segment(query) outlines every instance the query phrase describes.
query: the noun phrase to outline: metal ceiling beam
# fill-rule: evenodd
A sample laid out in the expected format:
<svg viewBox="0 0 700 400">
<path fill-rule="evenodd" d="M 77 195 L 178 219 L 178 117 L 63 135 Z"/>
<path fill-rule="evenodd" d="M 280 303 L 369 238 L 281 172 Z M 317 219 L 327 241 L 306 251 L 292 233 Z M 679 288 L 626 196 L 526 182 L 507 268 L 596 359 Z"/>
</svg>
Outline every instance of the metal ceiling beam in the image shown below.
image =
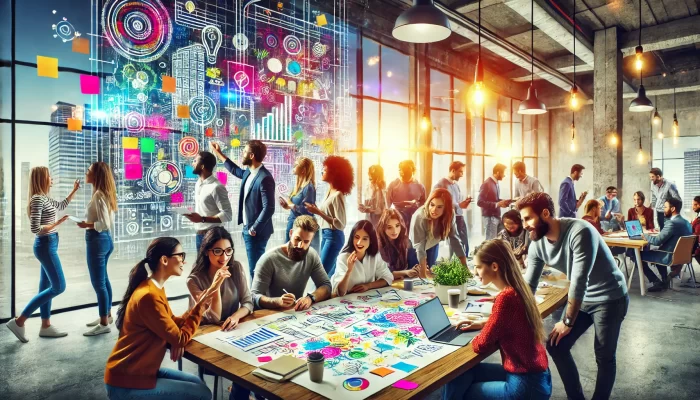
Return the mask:
<svg viewBox="0 0 700 400">
<path fill-rule="evenodd" d="M 660 76 L 644 77 L 643 82 L 646 89 L 647 96 L 672 94 L 675 87 L 676 93 L 700 91 L 700 70 L 692 70 L 686 72 L 669 75 L 665 77 Z M 636 97 L 636 93 L 624 93 L 622 98 L 632 98 Z M 636 87 L 639 83 L 638 79 L 633 81 Z"/>
<path fill-rule="evenodd" d="M 642 45 L 645 52 L 669 49 L 682 46 L 694 44 L 700 42 L 700 15 L 696 15 L 690 17 L 661 24 L 642 29 Z M 635 55 L 635 48 L 639 43 L 639 30 L 635 30 L 623 34 L 620 40 L 620 49 L 624 56 Z"/>
<path fill-rule="evenodd" d="M 548 59 L 544 61 L 550 66 L 565 74 L 573 73 L 573 60 L 571 55 L 566 55 Z M 521 82 L 530 80 L 530 73 L 521 69 L 515 69 L 504 76 L 517 82 Z M 589 72 L 593 71 L 593 67 L 580 60 L 577 60 L 576 67 L 576 72 L 579 73 Z"/>
</svg>

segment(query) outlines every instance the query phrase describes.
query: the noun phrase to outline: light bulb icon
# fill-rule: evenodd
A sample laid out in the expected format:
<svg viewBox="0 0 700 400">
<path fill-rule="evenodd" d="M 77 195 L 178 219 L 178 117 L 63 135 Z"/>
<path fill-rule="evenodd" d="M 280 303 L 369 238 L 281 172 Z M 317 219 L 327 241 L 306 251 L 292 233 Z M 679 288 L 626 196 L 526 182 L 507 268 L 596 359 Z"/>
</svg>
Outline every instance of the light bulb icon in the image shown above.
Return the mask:
<svg viewBox="0 0 700 400">
<path fill-rule="evenodd" d="M 201 38 L 206 51 L 207 56 L 207 60 L 211 65 L 216 63 L 217 54 L 222 44 L 222 34 L 219 28 L 215 26 L 211 25 L 206 25 L 202 30 Z"/>
</svg>

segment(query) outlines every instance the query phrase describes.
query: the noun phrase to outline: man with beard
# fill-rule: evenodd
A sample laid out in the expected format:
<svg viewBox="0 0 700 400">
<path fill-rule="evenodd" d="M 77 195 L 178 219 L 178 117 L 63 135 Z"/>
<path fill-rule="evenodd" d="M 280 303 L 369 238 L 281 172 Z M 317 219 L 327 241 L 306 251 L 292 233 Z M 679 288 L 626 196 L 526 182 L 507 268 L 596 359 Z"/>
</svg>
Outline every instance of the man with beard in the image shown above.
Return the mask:
<svg viewBox="0 0 700 400">
<path fill-rule="evenodd" d="M 532 241 L 529 247 L 527 269 L 525 279 L 535 292 L 545 264 L 566 273 L 571 283 L 563 320 L 557 323 L 549 335 L 547 349 L 556 365 L 569 399 L 585 399 L 576 365 L 570 350 L 582 334 L 593 324 L 595 331 L 594 351 L 598 368 L 595 391 L 593 399 L 609 399 L 614 384 L 616 372 L 616 349 L 622 322 L 627 312 L 629 300 L 624 277 L 618 268 L 608 247 L 591 224 L 582 220 L 555 217 L 553 200 L 545 193 L 531 193 L 518 201 L 517 206 Z"/>
<path fill-rule="evenodd" d="M 202 151 L 195 158 L 192 163 L 194 173 L 199 176 L 195 186 L 195 213 L 183 214 L 187 219 L 194 223 L 196 231 L 196 249 L 198 253 L 204 235 L 209 228 L 215 226 L 220 226 L 225 222 L 232 221 L 232 210 L 226 189 L 212 173 L 213 170 L 216 165 L 216 157 L 210 152 Z"/>
<path fill-rule="evenodd" d="M 256 268 L 254 280 L 252 284 L 252 292 L 256 308 L 271 309 L 288 308 L 293 305 L 296 311 L 306 310 L 314 303 L 330 299 L 331 285 L 317 252 L 309 248 L 313 238 L 319 227 L 315 220 L 310 216 L 303 215 L 296 218 L 290 233 L 290 240 L 285 244 L 270 250 L 261 257 Z M 316 290 L 311 293 L 303 294 L 309 278 L 313 280 Z"/>
<path fill-rule="evenodd" d="M 656 211 L 657 219 L 657 225 L 659 230 L 663 229 L 665 221 L 664 214 L 664 203 L 668 197 L 672 197 L 681 200 L 676 184 L 664 178 L 662 170 L 658 168 L 652 168 L 649 172 L 649 174 L 651 185 L 650 193 L 651 191 L 650 207 Z"/>
<path fill-rule="evenodd" d="M 424 186 L 414 178 L 416 170 L 415 163 L 411 160 L 404 160 L 399 163 L 399 177 L 390 183 L 387 189 L 387 205 L 392 206 L 402 215 L 406 227 L 410 226 L 412 217 L 416 210 L 426 202 L 426 190 Z"/>
<path fill-rule="evenodd" d="M 238 224 L 243 224 L 243 235 L 251 278 L 253 280 L 256 264 L 265 251 L 267 243 L 273 232 L 272 216 L 275 210 L 275 182 L 273 176 L 262 163 L 266 155 L 266 145 L 258 140 L 250 140 L 243 149 L 242 156 L 242 164 L 249 168 L 243 169 L 223 154 L 218 143 L 211 143 L 212 148 L 220 160 L 224 162 L 224 167 L 232 174 L 242 180 L 241 190 L 239 195 Z"/>
</svg>

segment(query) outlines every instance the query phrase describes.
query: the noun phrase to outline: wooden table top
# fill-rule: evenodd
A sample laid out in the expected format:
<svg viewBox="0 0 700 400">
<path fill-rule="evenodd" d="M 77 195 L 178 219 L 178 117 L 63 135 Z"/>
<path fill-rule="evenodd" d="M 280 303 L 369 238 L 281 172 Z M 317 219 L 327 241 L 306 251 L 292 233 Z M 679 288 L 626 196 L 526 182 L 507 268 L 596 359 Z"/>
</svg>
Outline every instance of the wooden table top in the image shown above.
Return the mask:
<svg viewBox="0 0 700 400">
<path fill-rule="evenodd" d="M 206 369 L 270 399 L 323 399 L 323 396 L 293 382 L 273 383 L 254 376 L 251 372 L 258 368 L 211 348 L 192 339 L 186 348 L 184 357 Z M 418 383 L 419 387 L 411 391 L 402 390 L 388 386 L 368 399 L 384 399 L 399 400 L 417 397 L 421 398 L 426 396 L 487 358 L 491 354 L 476 354 L 469 344 L 450 354 L 449 356 L 432 363 L 410 375 L 405 379 Z M 543 318 L 549 315 L 567 301 L 568 288 L 550 287 L 538 290 L 538 294 L 544 296 L 544 301 L 537 306 Z M 251 320 L 279 312 L 275 310 L 257 310 L 251 315 L 243 319 L 242 322 Z M 205 334 L 220 329 L 215 325 L 200 327 L 195 336 Z"/>
<path fill-rule="evenodd" d="M 617 247 L 634 248 L 638 248 L 640 249 L 646 246 L 649 243 L 645 240 L 634 240 L 624 237 L 611 237 L 603 236 L 604 242 L 610 246 Z"/>
</svg>

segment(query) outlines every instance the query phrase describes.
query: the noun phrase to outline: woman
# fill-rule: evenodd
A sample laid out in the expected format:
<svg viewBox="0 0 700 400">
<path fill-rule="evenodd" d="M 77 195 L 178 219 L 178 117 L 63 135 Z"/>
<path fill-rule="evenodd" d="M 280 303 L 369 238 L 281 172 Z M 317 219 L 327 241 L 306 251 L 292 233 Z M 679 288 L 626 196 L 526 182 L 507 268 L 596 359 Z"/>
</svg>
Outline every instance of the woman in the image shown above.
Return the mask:
<svg viewBox="0 0 700 400">
<path fill-rule="evenodd" d="M 281 196 L 278 199 L 280 206 L 287 210 L 291 210 L 288 219 L 287 228 L 285 234 L 285 242 L 289 242 L 290 236 L 294 221 L 299 215 L 312 215 L 306 208 L 305 203 L 315 203 L 316 199 L 315 176 L 315 168 L 313 163 L 309 158 L 301 157 L 296 160 L 293 170 L 293 174 L 296 175 L 296 182 L 295 187 L 289 198 Z M 311 245 L 317 252 L 320 252 L 320 240 L 319 235 L 314 235 Z"/>
<path fill-rule="evenodd" d="M 347 244 L 338 258 L 337 271 L 333 276 L 331 282 L 334 296 L 343 296 L 348 293 L 360 293 L 369 290 L 387 286 L 393 282 L 393 276 L 386 263 L 378 253 L 378 240 L 372 223 L 367 220 L 360 220 L 353 227 Z"/>
<path fill-rule="evenodd" d="M 6 325 L 22 343 L 28 342 L 25 333 L 25 322 L 39 307 L 42 321 L 39 336 L 44 337 L 63 337 L 68 334 L 59 330 L 50 323 L 51 303 L 52 299 L 65 291 L 66 285 L 61 263 L 57 253 L 59 238 L 57 231 L 58 226 L 68 219 L 68 214 L 57 220 L 56 213 L 66 208 L 80 187 L 80 180 L 75 180 L 73 190 L 61 203 L 47 196 L 53 183 L 47 167 L 40 166 L 32 168 L 29 181 L 27 210 L 30 223 L 30 231 L 36 235 L 34 243 L 34 255 L 41 264 L 41 271 L 39 285 L 39 293 L 33 297 L 23 310 L 20 316 L 9 321 Z"/>
<path fill-rule="evenodd" d="M 177 239 L 163 236 L 154 240 L 148 247 L 146 256 L 130 271 L 128 286 L 117 314 L 116 326 L 120 333 L 119 337 L 107 362 L 104 377 L 108 396 L 111 400 L 149 398 L 171 398 L 200 400 L 211 399 L 211 392 L 199 378 L 193 375 L 160 367 L 166 351 L 166 346 L 170 345 L 171 360 L 176 361 L 183 355 L 184 349 L 198 328 L 202 315 L 218 292 L 222 284 L 231 274 L 225 269 L 220 269 L 207 289 L 203 291 L 191 309 L 180 317 L 174 316 L 168 303 L 163 284 L 172 276 L 181 276 L 186 255 Z"/>
<path fill-rule="evenodd" d="M 463 265 L 467 265 L 466 256 L 463 245 L 458 235 L 455 221 L 451 195 L 447 189 L 438 188 L 431 192 L 425 204 L 417 209 L 411 220 L 410 239 L 416 251 L 420 265 L 419 275 L 422 279 L 427 277 L 429 268 L 435 264 L 438 255 L 439 243 L 449 237 L 451 249 L 459 258 Z"/>
<path fill-rule="evenodd" d="M 379 165 L 371 165 L 368 171 L 369 180 L 370 184 L 366 193 L 364 203 L 359 205 L 358 210 L 361 212 L 366 213 L 366 219 L 370 221 L 375 227 L 378 226 L 379 219 L 386 206 L 386 185 L 383 168 Z"/>
<path fill-rule="evenodd" d="M 644 206 L 645 197 L 644 192 L 638 191 L 634 193 L 633 199 L 635 206 L 628 210 L 627 219 L 629 221 L 635 220 L 639 220 L 643 228 L 650 231 L 655 229 L 654 220 L 654 210 L 650 208 Z"/>
<path fill-rule="evenodd" d="M 352 166 L 348 160 L 339 156 L 329 156 L 323 161 L 322 180 L 329 184 L 329 189 L 322 203 L 318 206 L 309 202 L 304 203 L 308 211 L 321 217 L 320 224 L 322 239 L 320 258 L 323 265 L 329 277 L 333 275 L 338 255 L 344 243 L 344 230 L 346 223 L 346 215 L 345 196 L 349 195 L 354 185 L 354 174 Z"/>
<path fill-rule="evenodd" d="M 419 268 L 416 254 L 408 239 L 408 234 L 401 215 L 398 211 L 392 208 L 388 208 L 383 211 L 377 226 L 377 233 L 379 245 L 379 251 L 383 260 L 387 263 L 389 268 L 392 273 L 394 280 L 417 277 Z"/>
<path fill-rule="evenodd" d="M 600 210 L 602 206 L 600 201 L 596 199 L 590 199 L 586 204 L 584 209 L 585 213 L 582 219 L 587 221 L 602 235 L 606 233 L 602 229 L 600 221 Z"/>
<path fill-rule="evenodd" d="M 498 233 L 497 237 L 509 243 L 514 254 L 521 267 L 524 267 L 524 264 L 527 254 L 528 247 L 530 243 L 530 238 L 528 233 L 524 228 L 521 216 L 519 212 L 515 210 L 509 210 L 501 217 L 504 227 L 505 228 Z"/>
<path fill-rule="evenodd" d="M 97 296 L 99 318 L 87 324 L 91 329 L 84 333 L 84 336 L 94 336 L 111 332 L 109 325 L 114 321 L 111 314 L 112 296 L 112 289 L 107 272 L 107 262 L 114 248 L 111 234 L 111 230 L 114 225 L 114 214 L 117 210 L 116 187 L 113 176 L 108 164 L 101 162 L 95 162 L 88 169 L 86 175 L 86 183 L 93 184 L 93 195 L 87 207 L 84 221 L 78 223 L 78 227 L 85 229 L 86 250 L 88 269 L 93 287 Z"/>
<path fill-rule="evenodd" d="M 548 399 L 551 394 L 552 385 L 547 356 L 543 343 L 545 339 L 543 324 L 533 293 L 523 277 L 519 265 L 516 261 L 509 245 L 500 239 L 486 240 L 475 252 L 474 261 L 476 275 L 484 286 L 492 282 L 501 292 L 496 296 L 491 315 L 486 322 L 469 320 L 457 322 L 457 329 L 466 330 L 483 330 L 470 342 L 475 353 L 488 353 L 496 349 L 500 350 L 503 365 L 488 363 L 481 363 L 466 372 L 447 385 L 443 393 L 443 399 L 527 399 L 535 400 Z"/>
</svg>

